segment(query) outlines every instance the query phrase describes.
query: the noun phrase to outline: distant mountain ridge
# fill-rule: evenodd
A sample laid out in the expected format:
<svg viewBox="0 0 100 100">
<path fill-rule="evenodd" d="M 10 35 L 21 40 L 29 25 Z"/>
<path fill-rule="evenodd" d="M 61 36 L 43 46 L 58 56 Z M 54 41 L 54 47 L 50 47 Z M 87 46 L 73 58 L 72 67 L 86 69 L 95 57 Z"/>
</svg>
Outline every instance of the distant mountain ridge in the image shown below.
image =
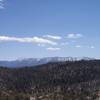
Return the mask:
<svg viewBox="0 0 100 100">
<path fill-rule="evenodd" d="M 94 60 L 94 58 L 84 57 L 47 57 L 43 58 L 30 58 L 17 60 L 11 61 L 0 61 L 0 66 L 7 67 L 21 67 L 30 66 L 34 66 L 44 64 L 51 62 L 58 62 L 71 61 L 85 60 Z"/>
</svg>

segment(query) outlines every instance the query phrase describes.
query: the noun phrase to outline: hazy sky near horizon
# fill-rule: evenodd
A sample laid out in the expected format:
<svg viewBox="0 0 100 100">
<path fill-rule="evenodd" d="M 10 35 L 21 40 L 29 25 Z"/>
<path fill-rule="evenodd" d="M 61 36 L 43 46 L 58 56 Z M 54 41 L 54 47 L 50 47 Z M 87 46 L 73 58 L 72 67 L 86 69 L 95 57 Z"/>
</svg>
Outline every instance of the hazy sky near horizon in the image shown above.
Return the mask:
<svg viewBox="0 0 100 100">
<path fill-rule="evenodd" d="M 11 60 L 19 58 L 33 58 L 57 56 L 65 56 L 80 57 L 84 56 L 91 57 L 100 58 L 100 53 L 99 55 L 100 47 L 100 0 L 0 0 L 0 60 Z"/>
</svg>

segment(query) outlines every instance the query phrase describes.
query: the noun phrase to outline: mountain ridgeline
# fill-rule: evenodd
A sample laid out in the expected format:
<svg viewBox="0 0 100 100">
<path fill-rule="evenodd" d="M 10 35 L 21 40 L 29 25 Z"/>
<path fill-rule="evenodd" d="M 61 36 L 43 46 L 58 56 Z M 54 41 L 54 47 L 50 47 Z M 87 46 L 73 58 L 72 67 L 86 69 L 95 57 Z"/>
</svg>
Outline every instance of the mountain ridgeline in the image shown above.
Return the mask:
<svg viewBox="0 0 100 100">
<path fill-rule="evenodd" d="M 32 100 L 28 98 L 30 97 L 34 97 L 35 99 L 33 100 L 97 100 L 98 97 L 99 99 L 100 93 L 100 60 L 81 60 L 77 61 L 72 61 L 54 62 L 50 62 L 46 64 L 39 65 L 32 67 L 33 66 L 29 67 L 30 66 L 19 68 L 12 68 L 0 67 L 0 100 Z"/>
<path fill-rule="evenodd" d="M 21 60 L 17 59 L 19 60 L 7 61 L 0 61 L 0 66 L 7 67 L 11 67 L 9 68 L 16 67 L 14 68 L 18 67 L 16 68 L 22 67 L 29 66 L 27 67 L 34 66 L 44 64 L 51 62 L 58 62 L 71 61 L 85 60 L 92 60 L 95 58 L 84 57 L 80 58 L 76 57 L 47 57 L 43 58 L 33 58 L 19 59 Z"/>
</svg>

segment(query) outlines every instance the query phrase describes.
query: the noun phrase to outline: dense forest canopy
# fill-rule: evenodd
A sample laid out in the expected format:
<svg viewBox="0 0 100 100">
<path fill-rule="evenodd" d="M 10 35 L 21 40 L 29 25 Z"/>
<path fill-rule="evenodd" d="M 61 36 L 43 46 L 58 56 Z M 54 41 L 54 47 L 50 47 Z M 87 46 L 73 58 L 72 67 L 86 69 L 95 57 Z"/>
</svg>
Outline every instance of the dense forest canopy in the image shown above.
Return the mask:
<svg viewBox="0 0 100 100">
<path fill-rule="evenodd" d="M 28 98 L 31 96 L 33 96 L 37 97 L 37 100 L 45 100 L 38 97 L 48 96 L 46 97 L 50 99 L 46 99 L 49 100 L 58 100 L 57 98 L 61 98 L 59 100 L 94 100 L 99 97 L 98 95 L 100 87 L 100 60 L 90 60 L 88 61 L 83 60 L 79 61 L 72 61 L 60 62 L 48 63 L 46 64 L 33 67 L 31 66 L 30 68 L 29 66 L 21 68 L 12 68 L 0 67 L 0 100 L 14 100 L 14 98 L 17 100 L 25 100 L 26 97 L 27 99 L 27 100 L 29 100 Z M 22 98 L 24 99 L 19 99 Z"/>
</svg>

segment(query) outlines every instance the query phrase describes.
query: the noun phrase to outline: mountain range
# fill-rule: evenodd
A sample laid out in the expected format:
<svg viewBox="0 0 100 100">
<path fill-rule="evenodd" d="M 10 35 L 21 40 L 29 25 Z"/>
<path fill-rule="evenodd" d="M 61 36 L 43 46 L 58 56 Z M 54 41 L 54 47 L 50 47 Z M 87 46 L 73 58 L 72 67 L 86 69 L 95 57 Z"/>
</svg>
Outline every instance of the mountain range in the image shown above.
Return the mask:
<svg viewBox="0 0 100 100">
<path fill-rule="evenodd" d="M 100 100 L 100 60 L 82 60 L 80 61 L 74 61 L 56 62 L 51 62 L 46 64 L 35 66 L 29 66 L 21 68 L 12 68 L 0 67 L 0 100 Z M 29 98 L 33 97 L 32 98 L 32 99 Z"/>
<path fill-rule="evenodd" d="M 21 67 L 30 66 L 34 66 L 44 64 L 51 62 L 58 62 L 71 61 L 85 60 L 92 60 L 95 58 L 83 57 L 46 57 L 42 58 L 29 58 L 25 59 L 27 58 L 23 59 L 10 61 L 0 61 L 0 66 L 7 67 L 19 67 L 17 68 Z"/>
</svg>

